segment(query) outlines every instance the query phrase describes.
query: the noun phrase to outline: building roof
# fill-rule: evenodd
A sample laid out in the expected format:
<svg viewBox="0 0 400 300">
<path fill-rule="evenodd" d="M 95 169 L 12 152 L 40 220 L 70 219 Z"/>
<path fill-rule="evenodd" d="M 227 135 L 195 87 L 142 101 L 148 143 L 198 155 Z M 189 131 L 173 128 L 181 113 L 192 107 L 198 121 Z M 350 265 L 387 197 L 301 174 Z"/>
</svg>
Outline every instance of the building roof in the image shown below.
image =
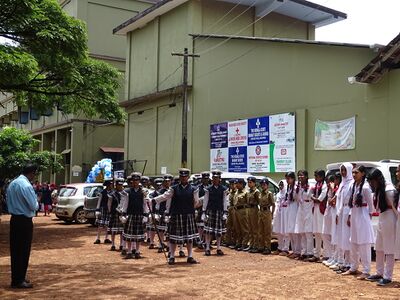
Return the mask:
<svg viewBox="0 0 400 300">
<path fill-rule="evenodd" d="M 274 12 L 313 24 L 317 27 L 323 26 L 346 19 L 347 15 L 345 13 L 305 0 L 221 0 L 216 0 L 221 1 L 250 6 L 255 6 L 256 17 L 261 18 L 272 12 Z M 142 27 L 153 20 L 157 17 L 164 14 L 178 6 L 188 1 L 189 0 L 160 0 L 152 6 L 136 15 L 113 29 L 113 33 L 123 35 Z"/>
<path fill-rule="evenodd" d="M 393 69 L 400 67 L 400 33 L 386 46 L 381 49 L 375 58 L 372 59 L 355 77 L 356 81 L 362 83 L 375 83 L 379 81 L 386 73 Z"/>
<path fill-rule="evenodd" d="M 243 40 L 262 41 L 282 43 L 292 43 L 303 44 L 322 45 L 357 48 L 371 48 L 371 46 L 366 44 L 347 43 L 335 42 L 318 41 L 310 40 L 297 39 L 285 38 L 271 38 L 263 37 L 241 36 L 224 35 L 210 34 L 191 34 L 189 35 L 195 38 L 209 38 L 226 39 L 239 40 L 237 39 Z"/>
</svg>

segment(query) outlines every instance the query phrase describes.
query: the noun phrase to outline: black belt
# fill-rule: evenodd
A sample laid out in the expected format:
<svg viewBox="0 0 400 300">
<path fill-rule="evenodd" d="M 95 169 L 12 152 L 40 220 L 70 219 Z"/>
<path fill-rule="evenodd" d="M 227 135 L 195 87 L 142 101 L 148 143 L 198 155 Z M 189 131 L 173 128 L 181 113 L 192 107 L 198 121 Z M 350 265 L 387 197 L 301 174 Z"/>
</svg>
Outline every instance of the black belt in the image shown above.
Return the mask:
<svg viewBox="0 0 400 300">
<path fill-rule="evenodd" d="M 266 206 L 268 207 L 261 207 L 260 210 L 262 211 L 266 211 L 266 210 L 270 211 L 270 206 Z"/>
<path fill-rule="evenodd" d="M 255 204 L 250 204 L 249 203 L 248 208 L 255 208 L 258 206 Z"/>
<path fill-rule="evenodd" d="M 238 210 L 246 208 L 246 205 L 241 205 L 239 206 L 235 206 L 235 209 Z"/>
</svg>

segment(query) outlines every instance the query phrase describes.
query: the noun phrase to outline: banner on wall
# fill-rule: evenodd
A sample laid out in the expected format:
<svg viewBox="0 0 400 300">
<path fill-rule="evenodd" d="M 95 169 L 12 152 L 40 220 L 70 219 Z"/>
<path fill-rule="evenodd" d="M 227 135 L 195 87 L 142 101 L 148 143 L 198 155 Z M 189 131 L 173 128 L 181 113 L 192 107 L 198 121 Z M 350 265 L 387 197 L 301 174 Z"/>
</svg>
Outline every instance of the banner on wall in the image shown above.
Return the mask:
<svg viewBox="0 0 400 300">
<path fill-rule="evenodd" d="M 343 120 L 335 121 L 325 121 L 317 120 L 315 124 L 314 149 L 317 150 L 346 150 L 355 149 L 355 117 L 351 117 L 351 118 Z"/>
<path fill-rule="evenodd" d="M 210 169 L 220 169 L 221 171 L 262 173 L 271 172 L 286 172 L 295 170 L 295 117 L 294 112 L 274 115 L 257 117 L 248 119 L 214 124 L 210 125 Z"/>
</svg>

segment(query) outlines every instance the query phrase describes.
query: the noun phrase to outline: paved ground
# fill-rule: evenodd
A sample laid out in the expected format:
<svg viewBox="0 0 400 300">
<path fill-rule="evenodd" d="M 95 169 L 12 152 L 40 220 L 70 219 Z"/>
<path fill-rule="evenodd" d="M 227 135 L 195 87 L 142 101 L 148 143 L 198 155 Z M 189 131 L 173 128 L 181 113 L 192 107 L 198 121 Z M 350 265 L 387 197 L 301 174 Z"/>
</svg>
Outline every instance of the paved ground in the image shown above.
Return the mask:
<svg viewBox="0 0 400 300">
<path fill-rule="evenodd" d="M 320 264 L 313 264 L 295 261 L 280 256 L 264 256 L 257 254 L 240 253 L 224 249 L 227 255 L 223 257 L 204 257 L 201 252 L 196 252 L 195 256 L 201 263 L 197 265 L 188 265 L 181 260 L 174 266 L 168 266 L 163 256 L 154 250 L 143 249 L 143 260 L 122 260 L 119 253 L 108 251 L 109 245 L 93 245 L 95 229 L 88 225 L 67 225 L 52 217 L 39 217 L 34 220 L 35 224 L 34 239 L 28 276 L 35 285 L 33 290 L 17 291 L 9 288 L 10 275 L 8 241 L 9 217 L 3 215 L 0 227 L 0 299 L 136 299 L 165 299 L 177 297 L 184 299 L 198 298 L 219 299 L 292 299 L 296 298 L 319 299 L 327 298 L 342 299 L 400 299 L 400 285 L 397 281 L 389 287 L 381 288 L 369 282 L 361 282 L 351 277 L 341 277 Z M 400 280 L 400 262 L 396 262 L 395 279 Z"/>
</svg>

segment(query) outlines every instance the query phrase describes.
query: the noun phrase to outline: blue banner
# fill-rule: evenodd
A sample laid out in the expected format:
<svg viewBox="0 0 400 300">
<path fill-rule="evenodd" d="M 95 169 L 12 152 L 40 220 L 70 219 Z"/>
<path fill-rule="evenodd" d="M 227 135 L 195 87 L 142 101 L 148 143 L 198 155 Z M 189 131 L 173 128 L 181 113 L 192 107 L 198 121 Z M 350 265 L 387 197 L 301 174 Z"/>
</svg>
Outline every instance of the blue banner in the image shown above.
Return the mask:
<svg viewBox="0 0 400 300">
<path fill-rule="evenodd" d="M 268 144 L 269 142 L 269 117 L 267 116 L 263 116 L 265 117 L 260 117 L 256 118 L 248 119 L 248 144 L 249 146 L 253 145 L 257 145 Z"/>
<path fill-rule="evenodd" d="M 213 149 L 224 148 L 228 147 L 228 129 L 227 122 L 223 123 L 215 124 L 210 125 L 210 148 Z"/>
<path fill-rule="evenodd" d="M 247 172 L 247 149 L 246 145 L 241 147 L 229 147 L 229 164 L 228 166 L 229 172 Z"/>
</svg>

